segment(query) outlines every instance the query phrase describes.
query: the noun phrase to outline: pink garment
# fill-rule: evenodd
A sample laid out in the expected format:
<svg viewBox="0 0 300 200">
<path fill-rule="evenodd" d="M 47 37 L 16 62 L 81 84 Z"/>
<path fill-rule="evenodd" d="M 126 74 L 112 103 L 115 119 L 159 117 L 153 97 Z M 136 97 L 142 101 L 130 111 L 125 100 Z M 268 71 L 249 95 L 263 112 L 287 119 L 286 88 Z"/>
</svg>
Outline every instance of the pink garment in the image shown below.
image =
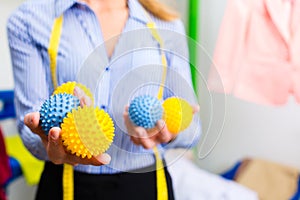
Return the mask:
<svg viewBox="0 0 300 200">
<path fill-rule="evenodd" d="M 6 200 L 5 192 L 3 187 L 4 185 L 8 180 L 11 176 L 11 171 L 9 163 L 9 160 L 8 156 L 6 152 L 4 140 L 1 128 L 0 126 L 0 200 Z"/>
<path fill-rule="evenodd" d="M 287 102 L 288 98 L 291 94 L 295 96 L 296 100 L 300 103 L 300 0 L 289 1 L 285 0 L 228 0 L 228 3 L 220 30 L 214 55 L 214 60 L 215 68 L 212 68 L 208 81 L 209 87 L 212 91 L 224 92 L 249 101 L 262 104 L 275 105 L 281 105 Z"/>
</svg>

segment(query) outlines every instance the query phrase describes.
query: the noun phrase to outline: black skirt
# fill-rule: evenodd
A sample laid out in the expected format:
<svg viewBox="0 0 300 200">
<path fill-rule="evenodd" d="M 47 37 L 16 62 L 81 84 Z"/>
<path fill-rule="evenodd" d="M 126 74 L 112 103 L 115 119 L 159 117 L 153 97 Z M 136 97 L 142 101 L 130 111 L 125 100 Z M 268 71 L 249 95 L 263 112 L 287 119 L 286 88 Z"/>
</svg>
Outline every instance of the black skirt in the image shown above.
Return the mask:
<svg viewBox="0 0 300 200">
<path fill-rule="evenodd" d="M 118 200 L 122 199 L 127 200 L 157 200 L 156 175 L 156 171 L 152 170 L 153 171 L 138 173 L 132 173 L 126 172 L 114 174 L 100 174 L 98 175 L 79 172 L 74 171 L 74 200 Z M 35 200 L 63 200 L 62 178 L 63 170 L 63 165 L 55 165 L 50 162 L 46 162 L 44 170 L 41 177 Z M 166 167 L 165 169 L 166 179 L 167 180 L 169 200 L 174 199 L 171 177 Z"/>
</svg>

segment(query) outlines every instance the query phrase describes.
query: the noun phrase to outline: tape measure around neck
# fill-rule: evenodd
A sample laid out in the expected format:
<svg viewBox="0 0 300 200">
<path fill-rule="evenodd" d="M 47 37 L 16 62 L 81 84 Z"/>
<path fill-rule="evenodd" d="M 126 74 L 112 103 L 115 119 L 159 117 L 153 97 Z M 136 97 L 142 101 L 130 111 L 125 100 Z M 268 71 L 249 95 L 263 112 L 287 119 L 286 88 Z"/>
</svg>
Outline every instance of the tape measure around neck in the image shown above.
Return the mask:
<svg viewBox="0 0 300 200">
<path fill-rule="evenodd" d="M 167 72 L 167 61 L 166 56 L 164 50 L 164 42 L 159 33 L 158 32 L 156 25 L 152 20 L 149 14 L 145 9 L 144 12 L 145 14 L 148 19 L 147 27 L 150 31 L 153 37 L 159 44 L 160 48 L 161 58 L 162 68 L 163 68 L 161 81 L 158 92 L 157 97 L 160 101 L 163 98 L 164 86 L 166 80 Z M 165 175 L 163 162 L 159 152 L 156 146 L 153 149 L 156 161 L 156 174 L 157 184 L 156 182 L 157 188 L 157 200 L 168 200 L 168 191 L 166 177 Z"/>
<path fill-rule="evenodd" d="M 57 59 L 58 49 L 60 41 L 62 29 L 63 21 L 63 15 L 56 19 L 55 20 L 52 29 L 52 30 L 49 42 L 48 52 L 50 63 L 50 68 L 52 81 L 54 89 L 56 89 L 58 85 L 57 80 L 57 74 L 56 70 L 57 64 Z M 74 198 L 74 180 L 73 169 L 72 165 L 64 164 L 63 171 L 63 181 L 62 179 L 63 185 L 63 200 L 73 200 Z"/>
<path fill-rule="evenodd" d="M 163 40 L 158 32 L 156 25 L 151 19 L 148 13 L 145 14 L 150 22 L 147 23 L 147 27 L 150 31 L 153 37 L 159 44 L 160 48 L 161 57 L 162 69 L 163 67 L 161 82 L 159 88 L 158 95 L 157 93 L 157 98 L 160 100 L 162 100 L 163 96 L 164 86 L 166 80 L 167 72 L 167 61 L 166 56 L 164 50 L 164 44 Z"/>
<path fill-rule="evenodd" d="M 63 15 L 56 19 L 55 20 L 52 29 L 52 30 L 49 42 L 48 53 L 50 62 L 50 66 L 52 81 L 54 89 L 58 86 L 57 81 L 56 66 L 57 68 L 57 56 L 60 39 L 62 30 L 63 19 Z"/>
<path fill-rule="evenodd" d="M 50 61 L 50 67 L 53 86 L 55 89 L 57 86 L 57 72 L 56 74 L 57 58 L 58 48 L 60 40 L 62 30 L 63 20 L 63 16 L 56 19 L 53 26 L 49 44 L 48 52 Z M 157 147 L 154 147 L 153 149 L 156 160 L 156 176 L 157 184 L 156 182 L 157 188 L 157 200 L 168 200 L 168 193 L 166 177 L 165 175 L 163 162 Z M 147 26 L 155 40 L 159 43 L 161 49 L 161 59 L 162 63 L 163 71 L 161 82 L 158 93 L 157 98 L 161 100 L 163 97 L 164 86 L 166 78 L 167 72 L 167 61 L 165 53 L 162 51 L 164 47 L 164 43 L 157 30 L 154 22 L 150 21 Z M 64 164 L 63 175 L 63 200 L 74 200 L 74 183 L 73 166 L 66 164 Z"/>
<path fill-rule="evenodd" d="M 156 176 L 157 184 L 156 182 L 157 190 L 157 200 L 168 200 L 168 191 L 166 177 L 164 169 L 164 165 L 162 159 L 158 150 L 156 146 L 153 149 L 156 160 Z M 156 25 L 153 21 L 152 23 L 150 16 L 148 15 L 149 20 L 150 22 L 146 24 L 151 33 L 154 39 L 159 43 L 160 47 L 161 58 L 162 68 L 163 68 L 161 81 L 158 92 L 157 97 L 160 101 L 163 98 L 164 86 L 166 80 L 167 72 L 167 61 L 166 56 L 164 50 L 164 43 L 157 30 Z M 146 15 L 148 14 L 147 12 Z"/>
</svg>

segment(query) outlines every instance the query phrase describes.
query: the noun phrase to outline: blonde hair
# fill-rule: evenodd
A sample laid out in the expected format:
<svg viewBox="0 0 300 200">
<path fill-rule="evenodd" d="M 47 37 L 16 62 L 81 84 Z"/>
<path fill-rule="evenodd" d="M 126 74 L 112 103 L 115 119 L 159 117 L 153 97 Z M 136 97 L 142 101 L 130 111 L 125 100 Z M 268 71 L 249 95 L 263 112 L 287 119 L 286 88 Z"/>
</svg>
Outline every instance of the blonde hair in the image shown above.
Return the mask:
<svg viewBox="0 0 300 200">
<path fill-rule="evenodd" d="M 157 0 L 139 0 L 139 1 L 144 8 L 149 12 L 160 19 L 167 21 L 171 21 L 176 19 L 179 17 L 178 13 L 168 7 L 164 4 L 160 2 Z"/>
</svg>

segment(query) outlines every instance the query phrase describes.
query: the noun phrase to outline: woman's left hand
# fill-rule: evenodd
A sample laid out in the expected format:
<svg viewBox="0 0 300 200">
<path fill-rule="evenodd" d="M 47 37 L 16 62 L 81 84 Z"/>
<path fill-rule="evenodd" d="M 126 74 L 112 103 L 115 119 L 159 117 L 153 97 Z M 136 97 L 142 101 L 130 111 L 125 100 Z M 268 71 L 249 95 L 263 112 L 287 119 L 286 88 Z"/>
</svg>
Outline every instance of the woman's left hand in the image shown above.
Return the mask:
<svg viewBox="0 0 300 200">
<path fill-rule="evenodd" d="M 129 134 L 133 143 L 137 145 L 141 145 L 145 148 L 147 149 L 151 149 L 158 144 L 162 143 L 166 143 L 170 141 L 175 138 L 175 135 L 169 132 L 163 120 L 159 120 L 156 125 L 157 126 L 152 129 L 147 131 L 146 129 L 142 127 L 136 126 L 130 121 L 128 111 L 128 106 L 127 106 L 123 115 L 126 127 L 127 127 L 128 134 Z"/>
<path fill-rule="evenodd" d="M 128 133 L 130 136 L 133 143 L 137 145 L 141 145 L 145 148 L 147 149 L 151 149 L 158 144 L 164 143 L 168 143 L 176 138 L 176 134 L 173 134 L 170 132 L 162 119 L 157 122 L 155 127 L 153 129 L 147 130 L 145 128 L 137 126 L 134 125 L 129 118 L 128 110 L 129 106 L 126 106 L 125 109 L 123 116 Z M 193 113 L 195 113 L 199 111 L 199 106 L 194 106 L 193 109 Z"/>
</svg>

